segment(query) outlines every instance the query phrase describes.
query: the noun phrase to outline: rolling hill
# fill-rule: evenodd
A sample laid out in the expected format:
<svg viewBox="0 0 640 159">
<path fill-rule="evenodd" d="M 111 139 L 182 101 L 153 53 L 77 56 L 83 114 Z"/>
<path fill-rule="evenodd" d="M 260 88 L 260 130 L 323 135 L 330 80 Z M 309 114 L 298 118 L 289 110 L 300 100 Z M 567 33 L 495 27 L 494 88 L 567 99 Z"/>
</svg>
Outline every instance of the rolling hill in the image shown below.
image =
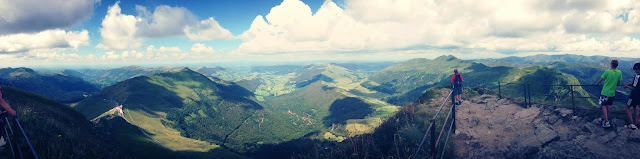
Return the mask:
<svg viewBox="0 0 640 159">
<path fill-rule="evenodd" d="M 99 91 L 100 90 L 93 85 L 86 82 L 79 78 L 62 74 L 57 74 L 45 75 L 38 73 L 31 69 L 27 68 L 4 68 L 0 70 L 0 83 L 42 95 L 64 103 L 70 103 L 77 102 L 83 99 L 88 95 Z"/>
<path fill-rule="evenodd" d="M 61 73 L 70 76 L 74 76 L 85 80 L 99 87 L 99 88 L 103 88 L 124 80 L 143 75 L 148 75 L 176 70 L 182 69 L 180 68 L 166 67 L 150 68 L 146 68 L 138 66 L 128 66 L 126 67 L 117 68 L 111 69 L 88 69 L 66 70 L 62 70 Z"/>
<path fill-rule="evenodd" d="M 124 140 L 111 140 L 118 137 L 114 131 L 100 127 L 96 127 L 86 119 L 83 115 L 69 107 L 47 98 L 11 87 L 3 87 L 2 92 L 5 99 L 17 112 L 19 120 L 26 133 L 40 158 L 58 158 L 62 159 L 75 158 L 149 158 L 151 153 L 132 151 L 130 145 L 126 144 L 133 141 L 122 142 Z M 140 149 L 146 149 L 153 150 L 153 156 L 176 156 L 175 154 L 165 149 L 160 148 L 156 145 L 150 144 L 141 144 L 145 141 L 144 137 L 134 141 L 139 144 L 135 145 Z M 27 158 L 31 157 L 28 149 L 22 137 L 18 137 L 13 140 L 18 140 Z M 12 155 L 6 149 L 0 156 L 3 158 L 8 158 Z M 17 131 L 14 126 L 14 131 Z"/>
</svg>

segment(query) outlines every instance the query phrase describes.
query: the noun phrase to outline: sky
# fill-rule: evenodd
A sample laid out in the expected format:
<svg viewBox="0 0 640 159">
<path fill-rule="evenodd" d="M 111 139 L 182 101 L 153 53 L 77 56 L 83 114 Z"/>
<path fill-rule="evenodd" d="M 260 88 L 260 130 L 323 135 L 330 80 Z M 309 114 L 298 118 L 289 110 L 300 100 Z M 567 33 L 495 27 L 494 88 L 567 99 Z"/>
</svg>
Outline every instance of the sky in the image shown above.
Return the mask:
<svg viewBox="0 0 640 159">
<path fill-rule="evenodd" d="M 395 61 L 416 58 L 433 58 L 443 55 L 453 55 L 462 59 L 495 58 L 544 54 L 562 54 L 595 55 L 640 58 L 640 1 L 634 0 L 395 0 L 191 0 L 128 0 L 124 1 L 104 0 L 0 0 L 0 67 L 48 67 L 154 65 L 176 65 L 244 62 L 242 63 L 320 61 Z"/>
</svg>

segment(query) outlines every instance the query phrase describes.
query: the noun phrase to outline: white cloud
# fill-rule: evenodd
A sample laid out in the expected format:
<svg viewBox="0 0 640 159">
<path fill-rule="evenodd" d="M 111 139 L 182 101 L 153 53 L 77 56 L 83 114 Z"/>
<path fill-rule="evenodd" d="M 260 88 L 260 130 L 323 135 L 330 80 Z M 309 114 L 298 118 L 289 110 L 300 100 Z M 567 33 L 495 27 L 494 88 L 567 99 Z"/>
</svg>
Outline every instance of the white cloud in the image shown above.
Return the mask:
<svg viewBox="0 0 640 159">
<path fill-rule="evenodd" d="M 143 20 L 131 15 L 126 15 L 121 13 L 121 9 L 118 1 L 114 5 L 109 7 L 107 14 L 102 22 L 102 27 L 100 30 L 102 37 L 102 41 L 95 47 L 107 50 L 119 50 L 140 48 L 144 45 L 142 37 L 137 36 L 136 33 L 139 30 L 136 24 L 141 22 Z"/>
<path fill-rule="evenodd" d="M 258 55 L 309 52 L 321 53 L 352 52 L 356 51 L 381 52 L 393 50 L 419 50 L 423 48 L 466 48 L 478 53 L 495 52 L 522 52 L 556 52 L 560 53 L 607 52 L 623 55 L 634 56 L 628 52 L 640 51 L 636 44 L 640 41 L 630 35 L 640 35 L 640 1 L 626 0 L 595 0 L 579 1 L 557 0 L 548 1 L 526 0 L 522 1 L 502 0 L 477 1 L 457 0 L 404 0 L 400 1 L 378 0 L 346 0 L 344 9 L 327 0 L 316 13 L 312 13 L 310 7 L 298 0 L 284 0 L 281 4 L 272 8 L 266 16 L 257 16 L 248 30 L 238 37 L 244 41 L 235 52 L 241 54 L 253 54 Z"/>
<path fill-rule="evenodd" d="M 184 35 L 183 31 L 184 27 L 188 24 L 193 24 L 197 23 L 197 18 L 190 11 L 185 8 L 179 7 L 171 7 L 166 5 L 162 5 L 155 8 L 153 15 L 145 8 L 141 6 L 135 6 L 139 13 L 139 17 L 144 21 L 142 23 L 138 23 L 138 25 L 141 36 L 153 38 L 158 38 L 171 36 Z"/>
<path fill-rule="evenodd" d="M 137 16 L 122 14 L 118 1 L 112 6 L 110 6 L 107 14 L 102 23 L 101 34 L 103 38 L 101 42 L 97 47 L 106 50 L 118 50 L 135 49 L 143 47 L 144 40 L 148 38 L 156 38 L 154 39 L 176 36 L 186 36 L 193 41 L 202 40 L 228 39 L 233 37 L 229 31 L 221 26 L 212 17 L 205 20 L 199 21 L 195 15 L 185 8 L 181 7 L 172 7 L 165 5 L 161 5 L 155 8 L 153 12 L 142 6 L 136 6 Z"/>
<path fill-rule="evenodd" d="M 200 43 L 195 43 L 197 44 L 194 44 L 190 50 L 192 51 L 190 52 L 199 53 L 215 53 L 214 49 L 210 47 L 206 47 L 205 45 Z"/>
<path fill-rule="evenodd" d="M 185 26 L 183 31 L 190 40 L 195 41 L 209 40 L 218 39 L 229 39 L 233 37 L 233 36 L 230 31 L 227 30 L 220 26 L 218 22 L 216 21 L 211 17 L 209 19 L 200 21 L 199 23 L 193 25 L 189 25 Z"/>
<path fill-rule="evenodd" d="M 72 26 L 90 17 L 93 12 L 94 0 L 67 0 L 63 1 L 35 0 L 2 0 L 0 3 L 0 35 L 6 34 L 25 33 L 31 33 L 54 29 L 67 28 Z"/>
<path fill-rule="evenodd" d="M 54 30 L 48 30 L 36 33 L 24 33 L 5 35 L 0 36 L 0 53 L 5 53 L 26 52 L 30 50 L 36 49 L 59 48 L 72 48 L 77 49 L 81 46 L 89 45 L 89 38 L 88 31 L 85 30 L 81 31 L 67 31 L 56 29 Z"/>
</svg>

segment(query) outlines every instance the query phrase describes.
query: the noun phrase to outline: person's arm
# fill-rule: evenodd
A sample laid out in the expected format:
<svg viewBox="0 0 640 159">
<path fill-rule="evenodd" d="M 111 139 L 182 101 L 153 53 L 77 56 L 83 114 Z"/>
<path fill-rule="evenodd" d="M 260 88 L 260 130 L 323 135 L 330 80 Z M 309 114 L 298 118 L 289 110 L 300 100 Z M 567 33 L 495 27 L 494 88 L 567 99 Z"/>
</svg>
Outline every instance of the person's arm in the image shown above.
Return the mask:
<svg viewBox="0 0 640 159">
<path fill-rule="evenodd" d="M 603 80 L 602 77 L 597 83 L 596 85 L 600 85 Z"/>
<path fill-rule="evenodd" d="M 16 116 L 16 111 L 12 109 L 8 103 L 6 103 L 6 101 L 2 98 L 2 94 L 1 87 L 0 88 L 0 106 L 5 109 L 8 113 L 14 116 Z"/>
<path fill-rule="evenodd" d="M 453 84 L 455 78 L 455 74 L 451 77 L 450 82 Z"/>
<path fill-rule="evenodd" d="M 464 79 L 462 75 L 460 75 L 461 79 L 461 82 L 464 82 Z"/>
</svg>

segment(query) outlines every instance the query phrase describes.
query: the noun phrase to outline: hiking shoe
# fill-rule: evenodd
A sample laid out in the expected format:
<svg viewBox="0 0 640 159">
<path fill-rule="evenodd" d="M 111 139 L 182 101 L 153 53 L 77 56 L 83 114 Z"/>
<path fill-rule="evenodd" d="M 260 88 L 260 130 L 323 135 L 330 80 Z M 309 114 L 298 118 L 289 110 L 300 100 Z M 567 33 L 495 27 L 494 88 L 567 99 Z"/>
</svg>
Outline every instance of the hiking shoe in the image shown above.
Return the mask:
<svg viewBox="0 0 640 159">
<path fill-rule="evenodd" d="M 611 127 L 610 122 L 603 122 L 602 126 L 603 128 L 607 128 Z"/>
<path fill-rule="evenodd" d="M 633 124 L 629 124 L 629 126 L 627 126 L 633 130 L 636 130 L 637 128 L 637 126 Z"/>
</svg>

